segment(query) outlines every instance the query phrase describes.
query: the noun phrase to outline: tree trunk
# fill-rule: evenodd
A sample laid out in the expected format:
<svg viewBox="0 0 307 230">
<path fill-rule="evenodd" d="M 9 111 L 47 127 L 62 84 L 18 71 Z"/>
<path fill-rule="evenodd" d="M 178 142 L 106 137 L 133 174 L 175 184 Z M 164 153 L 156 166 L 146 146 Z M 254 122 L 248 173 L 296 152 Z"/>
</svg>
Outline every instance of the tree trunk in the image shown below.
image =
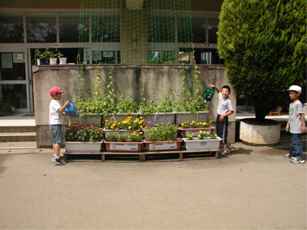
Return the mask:
<svg viewBox="0 0 307 230">
<path fill-rule="evenodd" d="M 265 121 L 265 118 L 268 113 L 269 113 L 269 109 L 267 109 L 261 106 L 255 106 L 254 109 L 255 107 L 255 111 L 256 121 L 262 122 Z"/>
</svg>

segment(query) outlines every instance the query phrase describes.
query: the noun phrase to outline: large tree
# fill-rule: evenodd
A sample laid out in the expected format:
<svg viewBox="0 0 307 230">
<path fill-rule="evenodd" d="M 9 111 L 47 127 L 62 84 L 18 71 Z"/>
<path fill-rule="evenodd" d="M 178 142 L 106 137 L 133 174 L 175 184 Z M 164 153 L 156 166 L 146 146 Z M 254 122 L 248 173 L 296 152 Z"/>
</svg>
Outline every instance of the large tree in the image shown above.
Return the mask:
<svg viewBox="0 0 307 230">
<path fill-rule="evenodd" d="M 220 16 L 218 35 L 218 50 L 220 55 L 225 61 L 225 65 L 229 74 L 230 80 L 238 94 L 244 94 L 255 108 L 256 118 L 259 121 L 263 121 L 270 110 L 278 104 L 285 95 L 286 90 L 290 84 L 301 84 L 304 80 L 304 71 L 306 66 L 307 34 L 306 30 L 307 20 L 307 5 L 306 0 L 224 0 Z"/>
</svg>

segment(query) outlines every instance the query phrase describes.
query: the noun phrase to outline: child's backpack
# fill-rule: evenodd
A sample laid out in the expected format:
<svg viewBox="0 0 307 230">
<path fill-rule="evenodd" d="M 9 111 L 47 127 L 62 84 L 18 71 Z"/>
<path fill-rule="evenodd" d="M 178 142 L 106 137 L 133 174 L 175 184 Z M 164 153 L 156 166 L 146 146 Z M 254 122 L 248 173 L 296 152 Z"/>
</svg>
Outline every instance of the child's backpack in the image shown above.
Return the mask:
<svg viewBox="0 0 307 230">
<path fill-rule="evenodd" d="M 70 101 L 64 110 L 65 114 L 69 116 L 74 117 L 78 116 L 77 108 L 74 102 Z"/>
<path fill-rule="evenodd" d="M 206 102 L 210 102 L 212 99 L 215 93 L 215 89 L 213 88 L 205 88 L 204 92 L 203 93 L 203 97 L 205 101 Z"/>
</svg>

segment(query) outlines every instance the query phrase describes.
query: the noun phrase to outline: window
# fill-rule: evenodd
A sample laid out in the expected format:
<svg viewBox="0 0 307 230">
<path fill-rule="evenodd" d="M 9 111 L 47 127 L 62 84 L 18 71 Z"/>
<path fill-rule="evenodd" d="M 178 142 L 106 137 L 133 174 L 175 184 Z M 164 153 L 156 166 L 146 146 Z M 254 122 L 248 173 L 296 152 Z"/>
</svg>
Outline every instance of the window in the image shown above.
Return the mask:
<svg viewBox="0 0 307 230">
<path fill-rule="evenodd" d="M 203 17 L 193 17 L 192 20 L 193 42 L 198 43 L 205 43 L 207 40 L 207 19 Z"/>
<path fill-rule="evenodd" d="M 56 42 L 56 18 L 54 17 L 28 17 L 27 20 L 27 41 L 30 42 Z"/>
<path fill-rule="evenodd" d="M 148 55 L 148 63 L 151 64 L 174 64 L 177 62 L 177 58 L 176 53 L 175 51 L 150 51 Z"/>
<path fill-rule="evenodd" d="M 223 64 L 223 60 L 221 59 L 220 58 L 216 49 L 206 49 L 198 48 L 194 50 L 195 60 L 198 65 L 199 64 Z"/>
<path fill-rule="evenodd" d="M 209 18 L 208 21 L 208 37 L 209 43 L 211 43 L 216 44 L 217 42 L 217 34 L 218 20 L 215 18 Z"/>
<path fill-rule="evenodd" d="M 11 16 L 7 17 L 1 16 L 0 19 L 0 42 L 6 43 L 19 42 L 24 42 L 23 23 L 22 17 L 13 17 Z"/>
<path fill-rule="evenodd" d="M 117 16 L 93 16 L 92 19 L 92 41 L 95 42 L 120 42 L 120 18 Z"/>
<path fill-rule="evenodd" d="M 152 27 L 150 33 L 150 42 L 159 42 L 157 43 L 166 42 L 175 42 L 175 18 L 171 16 L 153 16 L 152 19 Z"/>
<path fill-rule="evenodd" d="M 15 53 L 5 52 L 1 52 L 0 55 L 0 81 L 3 80 L 15 81 L 16 80 L 26 80 L 25 69 L 25 57 L 24 53 L 20 53 L 14 52 Z"/>
<path fill-rule="evenodd" d="M 116 64 L 120 63 L 120 52 L 118 51 L 108 51 L 94 50 L 92 53 L 92 63 L 95 64 Z"/>
<path fill-rule="evenodd" d="M 64 17 L 60 17 L 59 27 L 60 33 L 60 42 L 89 42 L 89 21 L 87 17 L 70 16 L 66 16 Z"/>
<path fill-rule="evenodd" d="M 0 87 L 0 101 L 2 101 L 17 109 L 22 109 L 27 108 L 27 89 L 25 84 L 1 84 Z"/>
<path fill-rule="evenodd" d="M 192 42 L 192 21 L 190 16 L 185 16 L 187 17 L 178 17 L 177 19 L 178 29 L 178 42 Z"/>
</svg>

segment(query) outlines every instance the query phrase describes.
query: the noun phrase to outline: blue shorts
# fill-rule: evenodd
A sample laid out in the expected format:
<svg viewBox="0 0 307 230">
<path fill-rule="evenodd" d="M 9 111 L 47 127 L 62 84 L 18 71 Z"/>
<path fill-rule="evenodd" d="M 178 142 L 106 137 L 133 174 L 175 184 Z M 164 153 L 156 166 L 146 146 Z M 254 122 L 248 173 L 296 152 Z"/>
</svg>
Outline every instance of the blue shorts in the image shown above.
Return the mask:
<svg viewBox="0 0 307 230">
<path fill-rule="evenodd" d="M 62 140 L 64 140 L 63 133 L 63 129 L 62 125 L 52 125 L 50 126 L 51 130 L 52 140 L 52 144 L 58 144 L 63 145 L 64 141 Z"/>
</svg>

